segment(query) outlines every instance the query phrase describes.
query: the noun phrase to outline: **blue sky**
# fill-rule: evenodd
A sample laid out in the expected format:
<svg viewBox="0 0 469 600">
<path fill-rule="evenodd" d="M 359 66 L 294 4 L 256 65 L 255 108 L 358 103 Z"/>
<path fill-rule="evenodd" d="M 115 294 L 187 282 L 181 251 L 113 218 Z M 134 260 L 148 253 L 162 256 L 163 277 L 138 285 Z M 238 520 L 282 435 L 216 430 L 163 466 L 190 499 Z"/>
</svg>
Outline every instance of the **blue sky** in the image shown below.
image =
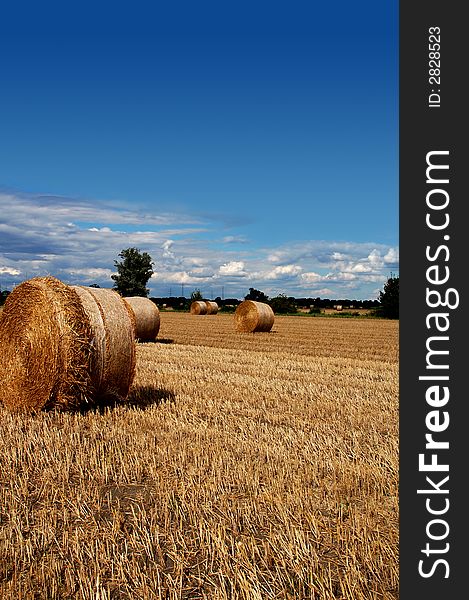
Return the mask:
<svg viewBox="0 0 469 600">
<path fill-rule="evenodd" d="M 0 69 L 2 81 L 0 120 L 0 289 L 9 288 L 29 277 L 51 274 L 68 283 L 111 287 L 115 261 L 122 249 L 133 245 L 153 256 L 155 274 L 149 283 L 151 295 L 179 295 L 199 288 L 205 296 L 243 297 L 252 286 L 274 296 L 280 293 L 302 297 L 375 299 L 387 278 L 398 273 L 398 2 L 389 2 L 201 2 L 82 3 L 20 3 L 0 9 Z"/>
</svg>

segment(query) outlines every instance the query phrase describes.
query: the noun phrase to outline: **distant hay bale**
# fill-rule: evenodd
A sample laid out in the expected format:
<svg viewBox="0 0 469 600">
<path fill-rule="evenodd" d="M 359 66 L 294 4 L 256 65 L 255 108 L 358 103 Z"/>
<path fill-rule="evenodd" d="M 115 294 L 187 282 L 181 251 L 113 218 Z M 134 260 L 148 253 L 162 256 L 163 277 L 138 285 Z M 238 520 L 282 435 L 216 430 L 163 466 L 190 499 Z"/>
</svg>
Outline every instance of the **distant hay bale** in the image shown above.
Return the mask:
<svg viewBox="0 0 469 600">
<path fill-rule="evenodd" d="M 207 314 L 207 306 L 205 302 L 206 301 L 202 301 L 198 300 L 200 301 L 193 301 L 190 306 L 190 314 L 199 315 L 203 315 Z"/>
<path fill-rule="evenodd" d="M 217 314 L 219 308 L 217 303 L 213 301 L 205 301 L 207 310 L 206 314 Z"/>
<path fill-rule="evenodd" d="M 238 305 L 234 314 L 235 327 L 238 332 L 266 332 L 270 331 L 274 322 L 274 313 L 272 309 L 268 304 L 250 300 L 245 300 Z"/>
<path fill-rule="evenodd" d="M 0 400 L 9 410 L 31 412 L 54 407 L 78 407 L 89 393 L 91 386 L 90 370 L 91 326 L 77 295 L 67 286 L 53 277 L 29 279 L 16 287 L 8 296 L 0 320 L 0 336 L 2 352 L 0 363 Z"/>
<path fill-rule="evenodd" d="M 124 299 L 130 306 L 135 318 L 135 336 L 138 341 L 145 342 L 155 341 L 159 331 L 160 325 L 160 313 L 158 308 L 153 301 L 146 297 L 132 296 L 134 297 L 125 297 Z"/>
<path fill-rule="evenodd" d="M 135 336 L 135 317 L 131 308 L 116 291 L 110 289 L 79 286 L 70 287 L 80 299 L 90 324 L 92 332 L 91 346 L 92 346 L 91 358 L 92 400 L 100 400 L 113 398 L 121 400 L 127 398 L 135 373 L 136 359 Z"/>
</svg>

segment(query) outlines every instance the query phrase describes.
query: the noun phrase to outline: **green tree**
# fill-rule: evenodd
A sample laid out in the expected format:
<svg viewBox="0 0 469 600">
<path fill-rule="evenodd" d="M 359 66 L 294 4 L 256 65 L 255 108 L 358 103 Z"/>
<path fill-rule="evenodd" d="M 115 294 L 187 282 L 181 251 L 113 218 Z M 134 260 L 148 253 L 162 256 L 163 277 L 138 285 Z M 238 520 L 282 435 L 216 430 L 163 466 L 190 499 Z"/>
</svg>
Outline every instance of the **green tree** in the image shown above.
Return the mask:
<svg viewBox="0 0 469 600">
<path fill-rule="evenodd" d="M 384 286 L 383 291 L 380 291 L 379 295 L 379 299 L 380 304 L 377 311 L 380 316 L 391 319 L 399 319 L 399 277 L 390 276 Z"/>
<path fill-rule="evenodd" d="M 150 255 L 145 252 L 141 253 L 139 249 L 132 247 L 121 251 L 119 255 L 122 261 L 113 261 L 118 273 L 110 276 L 115 282 L 113 287 L 123 296 L 139 296 L 148 297 L 149 289 L 145 286 L 153 273 L 153 263 Z"/>
<path fill-rule="evenodd" d="M 297 313 L 297 306 L 294 297 L 288 297 L 284 294 L 279 294 L 279 295 L 269 300 L 269 303 L 274 313 L 278 314 Z"/>
<path fill-rule="evenodd" d="M 191 294 L 190 299 L 191 302 L 198 301 L 202 300 L 203 298 L 200 290 L 199 289 L 195 289 Z"/>
<path fill-rule="evenodd" d="M 245 300 L 251 300 L 266 303 L 268 302 L 268 297 L 265 293 L 254 288 L 249 288 L 249 293 L 245 296 Z"/>
</svg>

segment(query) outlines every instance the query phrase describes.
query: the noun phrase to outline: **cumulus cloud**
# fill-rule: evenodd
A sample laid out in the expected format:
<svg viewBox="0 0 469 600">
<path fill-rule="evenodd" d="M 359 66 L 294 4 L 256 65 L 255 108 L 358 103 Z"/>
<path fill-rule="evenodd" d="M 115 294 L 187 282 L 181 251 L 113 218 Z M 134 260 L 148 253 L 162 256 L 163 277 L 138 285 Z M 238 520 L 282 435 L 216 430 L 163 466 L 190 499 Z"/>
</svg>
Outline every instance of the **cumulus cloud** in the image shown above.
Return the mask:
<svg viewBox="0 0 469 600">
<path fill-rule="evenodd" d="M 383 258 L 385 264 L 395 265 L 397 266 L 399 262 L 399 252 L 397 248 L 390 248 Z"/>
<path fill-rule="evenodd" d="M 331 258 L 335 261 L 342 261 L 346 260 L 347 257 L 348 256 L 340 252 L 333 252 Z"/>
<path fill-rule="evenodd" d="M 241 276 L 245 275 L 245 266 L 244 262 L 240 261 L 231 261 L 224 264 L 219 267 L 219 272 L 221 275 L 236 276 Z"/>
<path fill-rule="evenodd" d="M 164 241 L 161 247 L 163 251 L 161 255 L 165 258 L 175 259 L 175 256 L 171 249 L 174 243 L 174 241 L 170 239 Z"/>
<path fill-rule="evenodd" d="M 322 281 L 323 281 L 323 276 L 317 273 L 313 272 L 306 272 L 301 274 L 301 280 L 306 283 L 316 283 Z"/>
<path fill-rule="evenodd" d="M 28 277 L 51 274 L 69 283 L 84 284 L 96 283 L 104 287 L 111 287 L 114 262 L 123 248 L 132 247 L 148 252 L 153 259 L 155 273 L 148 284 L 153 295 L 167 295 L 168 284 L 189 284 L 202 290 L 212 285 L 225 288 L 225 296 L 243 298 L 250 287 L 256 287 L 271 296 L 280 293 L 297 296 L 346 297 L 367 298 L 376 297 L 375 288 L 381 289 L 389 274 L 389 269 L 398 270 L 399 248 L 373 242 L 331 241 L 319 240 L 291 241 L 287 244 L 259 247 L 237 231 L 220 237 L 220 223 L 189 214 L 160 212 L 157 207 L 151 212 L 99 201 L 94 202 L 50 196 L 35 196 L 0 193 L 0 272 L 2 288 L 13 285 Z"/>
<path fill-rule="evenodd" d="M 369 271 L 369 267 L 367 265 L 360 263 L 356 264 L 353 264 L 350 268 L 351 271 L 355 273 L 365 273 Z"/>
<path fill-rule="evenodd" d="M 267 280 L 290 279 L 295 278 L 301 273 L 302 269 L 299 265 L 291 265 L 287 265 L 277 266 L 270 270 L 264 271 L 260 271 L 252 275 L 256 277 L 262 280 Z"/>
<path fill-rule="evenodd" d="M 163 271 L 156 274 L 156 279 L 163 277 L 165 282 L 169 283 L 184 284 L 191 284 L 197 286 L 207 283 L 212 282 L 214 278 L 213 274 L 209 272 L 200 272 L 194 271 L 190 272 L 186 271 L 175 271 L 171 272 Z"/>
<path fill-rule="evenodd" d="M 272 273 L 275 277 L 284 276 L 295 276 L 301 273 L 302 269 L 299 265 L 295 265 L 289 264 L 291 265 L 287 265 L 275 267 Z"/>
<path fill-rule="evenodd" d="M 9 267 L 0 267 L 0 274 L 16 276 L 16 275 L 20 275 L 21 271 L 20 270 Z"/>
<path fill-rule="evenodd" d="M 349 281 L 353 281 L 357 279 L 356 275 L 353 274 L 348 272 L 339 272 L 335 273 L 329 273 L 325 276 L 325 280 L 329 281 L 344 282 Z"/>
</svg>

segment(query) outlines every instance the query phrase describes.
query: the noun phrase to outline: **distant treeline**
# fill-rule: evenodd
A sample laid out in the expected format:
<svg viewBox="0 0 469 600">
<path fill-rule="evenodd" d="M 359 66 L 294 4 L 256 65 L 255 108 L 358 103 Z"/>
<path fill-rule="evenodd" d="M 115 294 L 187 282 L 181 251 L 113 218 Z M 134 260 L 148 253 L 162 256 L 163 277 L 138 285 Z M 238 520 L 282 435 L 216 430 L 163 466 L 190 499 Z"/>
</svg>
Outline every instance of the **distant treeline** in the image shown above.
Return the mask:
<svg viewBox="0 0 469 600">
<path fill-rule="evenodd" d="M 380 306 L 380 302 L 376 300 L 333 299 L 323 298 L 302 298 L 286 297 L 290 304 L 296 306 L 297 309 L 307 309 L 314 308 L 323 309 L 334 308 L 339 305 L 344 309 L 372 309 Z M 170 297 L 151 297 L 149 298 L 160 307 L 171 308 L 175 310 L 187 310 L 190 306 L 191 300 L 182 296 L 177 297 L 172 296 Z M 217 297 L 212 300 L 218 304 L 219 308 L 229 310 L 235 308 L 239 305 L 242 300 L 235 298 L 231 298 L 221 299 L 221 297 Z M 203 298 L 207 300 L 210 298 Z"/>
<path fill-rule="evenodd" d="M 281 295 L 275 298 L 267 299 L 268 303 L 273 305 L 274 308 L 281 309 L 277 312 L 295 311 L 295 309 L 332 309 L 340 305 L 344 310 L 351 309 L 369 309 L 378 308 L 381 303 L 377 300 L 333 299 L 323 298 L 297 298 Z M 168 297 L 149 297 L 159 308 L 169 308 L 175 310 L 188 310 L 191 303 L 191 299 L 181 296 L 172 296 Z M 220 309 L 227 312 L 232 311 L 239 305 L 242 300 L 235 298 L 225 298 L 217 297 L 213 299 L 218 305 Z M 6 289 L 0 292 L 0 306 L 4 303 L 9 293 Z M 282 304 L 286 306 L 286 311 L 281 310 Z M 212 298 L 203 298 L 207 300 Z"/>
</svg>

